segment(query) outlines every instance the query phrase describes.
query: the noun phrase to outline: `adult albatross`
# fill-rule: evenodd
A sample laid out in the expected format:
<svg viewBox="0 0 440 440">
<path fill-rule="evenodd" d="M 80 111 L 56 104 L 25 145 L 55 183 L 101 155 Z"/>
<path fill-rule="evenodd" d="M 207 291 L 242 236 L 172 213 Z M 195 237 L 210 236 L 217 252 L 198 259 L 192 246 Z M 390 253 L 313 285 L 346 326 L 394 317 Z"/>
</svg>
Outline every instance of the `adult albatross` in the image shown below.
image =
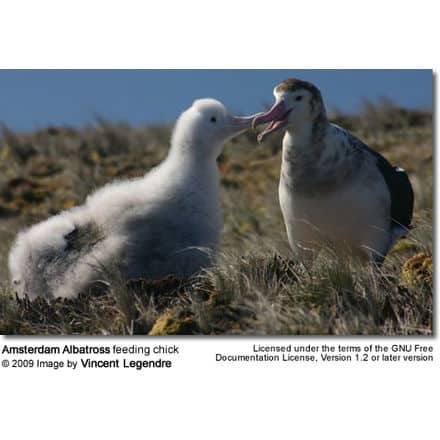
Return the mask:
<svg viewBox="0 0 440 440">
<path fill-rule="evenodd" d="M 172 274 L 178 277 L 187 277 L 210 264 L 217 248 L 222 225 L 222 218 L 219 199 L 219 173 L 216 161 L 226 141 L 250 127 L 252 117 L 233 117 L 220 102 L 209 98 L 194 101 L 193 105 L 180 116 L 173 131 L 170 150 L 166 159 L 142 178 L 112 183 L 100 189 L 88 197 L 84 205 L 63 212 L 18 234 L 9 256 L 9 268 L 13 287 L 19 296 L 72 297 L 91 283 L 102 280 L 104 268 L 113 267 L 114 262 L 125 279 L 144 277 L 159 278 Z"/>
<path fill-rule="evenodd" d="M 253 122 L 254 127 L 259 124 L 271 123 L 258 137 L 259 141 L 277 130 L 284 129 L 281 175 L 279 186 L 279 199 L 290 245 L 299 259 L 309 263 L 320 249 L 327 246 L 349 249 L 353 254 L 367 256 L 377 263 L 381 263 L 395 242 L 406 234 L 411 225 L 414 198 L 411 184 L 405 171 L 401 168 L 392 166 L 384 157 L 370 148 L 348 131 L 328 121 L 322 97 L 317 87 L 308 82 L 296 79 L 287 79 L 274 88 L 276 102 L 268 112 L 257 115 Z"/>
</svg>

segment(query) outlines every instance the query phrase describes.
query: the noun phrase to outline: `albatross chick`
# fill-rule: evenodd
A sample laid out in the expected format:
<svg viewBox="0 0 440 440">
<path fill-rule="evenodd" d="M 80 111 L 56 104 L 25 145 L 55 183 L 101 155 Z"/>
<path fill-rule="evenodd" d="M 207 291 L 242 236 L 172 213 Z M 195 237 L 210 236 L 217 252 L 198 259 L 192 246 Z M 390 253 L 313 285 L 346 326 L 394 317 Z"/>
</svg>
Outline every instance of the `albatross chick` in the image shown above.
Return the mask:
<svg viewBox="0 0 440 440">
<path fill-rule="evenodd" d="M 226 141 L 248 128 L 252 118 L 232 117 L 221 103 L 213 99 L 199 99 L 180 116 L 173 131 L 170 150 L 167 159 L 140 179 L 114 182 L 103 187 L 88 197 L 84 205 L 65 211 L 18 234 L 9 256 L 9 268 L 13 287 L 19 296 L 73 297 L 90 284 L 105 279 L 106 269 L 116 263 L 118 269 L 125 279 L 144 277 L 157 279 L 172 274 L 177 277 L 187 277 L 210 265 L 217 249 L 222 225 L 222 217 L 219 200 L 219 173 L 216 161 Z"/>
</svg>

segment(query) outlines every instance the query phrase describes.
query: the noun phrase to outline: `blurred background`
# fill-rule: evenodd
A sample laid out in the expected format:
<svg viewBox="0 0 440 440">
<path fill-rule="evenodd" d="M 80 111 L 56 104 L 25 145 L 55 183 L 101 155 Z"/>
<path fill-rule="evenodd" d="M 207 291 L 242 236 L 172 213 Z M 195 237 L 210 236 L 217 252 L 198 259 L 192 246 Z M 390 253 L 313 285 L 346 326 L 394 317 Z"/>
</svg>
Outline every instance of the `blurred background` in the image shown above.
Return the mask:
<svg viewBox="0 0 440 440">
<path fill-rule="evenodd" d="M 403 107 L 428 110 L 432 108 L 432 70 L 419 70 L 0 70 L 0 122 L 17 131 L 29 131 L 52 125 L 80 127 L 88 123 L 98 115 L 112 122 L 125 122 L 136 125 L 169 123 L 175 120 L 179 113 L 189 106 L 195 98 L 212 97 L 219 99 L 235 113 L 251 114 L 262 110 L 263 105 L 272 102 L 272 90 L 279 82 L 289 77 L 295 77 L 313 82 L 322 92 L 328 109 L 351 113 L 359 111 L 365 99 L 373 102 L 385 97 Z"/>
</svg>

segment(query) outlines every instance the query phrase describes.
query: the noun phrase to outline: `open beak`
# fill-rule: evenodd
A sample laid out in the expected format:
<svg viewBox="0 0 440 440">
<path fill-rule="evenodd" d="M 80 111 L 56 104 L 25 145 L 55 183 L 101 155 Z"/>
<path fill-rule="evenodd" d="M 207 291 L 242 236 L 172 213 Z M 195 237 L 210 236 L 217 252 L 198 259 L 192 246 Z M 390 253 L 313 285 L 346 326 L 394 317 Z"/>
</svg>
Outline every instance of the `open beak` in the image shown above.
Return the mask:
<svg viewBox="0 0 440 440">
<path fill-rule="evenodd" d="M 252 122 L 252 128 L 255 129 L 258 125 L 266 123 L 270 123 L 266 129 L 259 134 L 257 138 L 258 142 L 261 142 L 268 135 L 278 130 L 287 125 L 288 121 L 288 116 L 291 110 L 287 110 L 286 106 L 283 100 L 278 100 L 273 106 L 270 110 L 264 113 L 260 113 L 255 116 Z"/>
</svg>

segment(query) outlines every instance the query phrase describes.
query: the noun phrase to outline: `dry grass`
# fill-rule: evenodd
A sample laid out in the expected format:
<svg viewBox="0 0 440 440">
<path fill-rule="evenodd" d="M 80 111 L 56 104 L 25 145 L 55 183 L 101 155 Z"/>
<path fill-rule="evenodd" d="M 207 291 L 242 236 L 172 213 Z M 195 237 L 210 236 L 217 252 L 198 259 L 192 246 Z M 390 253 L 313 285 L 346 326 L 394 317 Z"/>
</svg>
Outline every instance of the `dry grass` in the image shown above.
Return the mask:
<svg viewBox="0 0 440 440">
<path fill-rule="evenodd" d="M 13 296 L 9 287 L 6 263 L 10 245 L 19 228 L 80 203 L 91 190 L 114 179 L 139 176 L 163 159 L 167 150 L 170 127 L 132 127 L 99 120 L 92 126 L 79 130 L 62 127 L 51 127 L 31 134 L 16 134 L 4 127 L 0 143 L 0 333 L 11 334 L 339 334 L 431 335 L 432 329 L 432 113 L 403 110 L 387 100 L 377 105 L 367 103 L 358 115 L 333 114 L 332 120 L 352 130 L 389 159 L 408 170 L 416 192 L 415 230 L 390 253 L 380 273 L 372 267 L 361 267 L 348 256 L 334 256 L 330 250 L 322 255 L 312 269 L 307 270 L 291 258 L 276 197 L 280 163 L 280 138 L 269 139 L 269 144 L 257 145 L 251 132 L 229 143 L 219 161 L 222 174 L 222 201 L 225 217 L 222 251 L 216 266 L 189 280 L 131 280 L 127 282 L 114 275 L 110 286 L 94 286 L 74 300 L 18 300 Z"/>
</svg>

